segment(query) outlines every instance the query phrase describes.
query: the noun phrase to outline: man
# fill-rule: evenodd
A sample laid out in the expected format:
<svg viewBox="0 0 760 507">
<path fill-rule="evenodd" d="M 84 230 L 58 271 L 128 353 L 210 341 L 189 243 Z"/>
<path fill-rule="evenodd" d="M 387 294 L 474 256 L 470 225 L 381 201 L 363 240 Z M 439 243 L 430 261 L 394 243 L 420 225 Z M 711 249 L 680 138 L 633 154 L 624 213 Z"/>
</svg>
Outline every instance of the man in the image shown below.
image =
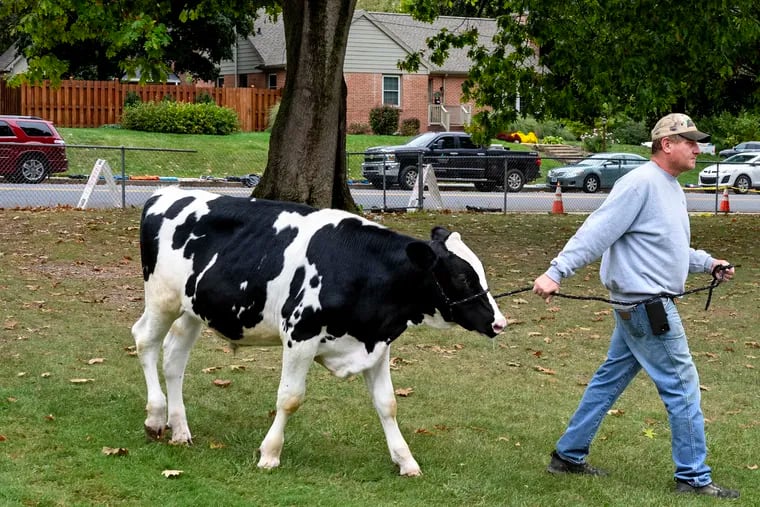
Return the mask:
<svg viewBox="0 0 760 507">
<path fill-rule="evenodd" d="M 557 443 L 548 468 L 549 473 L 606 474 L 586 463 L 590 445 L 605 415 L 642 367 L 654 382 L 667 409 L 672 438 L 672 454 L 675 465 L 676 492 L 737 499 L 739 492 L 719 486 L 712 481 L 710 468 L 705 463 L 707 453 L 698 377 L 678 311 L 672 298 L 659 296 L 684 293 L 686 276 L 691 272 L 715 272 L 726 281 L 734 275 L 734 271 L 725 261 L 713 259 L 707 252 L 690 248 L 690 228 L 684 193 L 676 178 L 682 173 L 694 169 L 699 149 L 697 142 L 709 140 L 709 135 L 700 132 L 690 118 L 683 114 L 669 114 L 658 121 L 651 133 L 652 160 L 619 179 L 602 205 L 590 215 L 543 274 L 535 280 L 533 291 L 548 302 L 559 289 L 561 280 L 570 276 L 578 269 L 602 257 L 600 277 L 615 303 L 615 326 L 606 360 L 593 376 L 565 432 Z"/>
</svg>

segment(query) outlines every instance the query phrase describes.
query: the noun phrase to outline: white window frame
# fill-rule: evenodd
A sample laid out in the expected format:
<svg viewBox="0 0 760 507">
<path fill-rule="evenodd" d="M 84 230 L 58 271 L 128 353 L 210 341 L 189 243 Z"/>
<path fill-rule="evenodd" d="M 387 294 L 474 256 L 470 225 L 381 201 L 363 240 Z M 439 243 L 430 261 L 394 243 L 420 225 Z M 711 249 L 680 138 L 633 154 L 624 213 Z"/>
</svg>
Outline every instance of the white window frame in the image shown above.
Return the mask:
<svg viewBox="0 0 760 507">
<path fill-rule="evenodd" d="M 382 75 L 382 99 L 383 105 L 388 105 L 394 107 L 401 107 L 401 75 Z M 397 85 L 395 89 L 386 89 L 386 79 L 393 79 L 396 81 Z M 390 102 L 386 100 L 386 93 L 396 93 L 396 102 Z"/>
</svg>

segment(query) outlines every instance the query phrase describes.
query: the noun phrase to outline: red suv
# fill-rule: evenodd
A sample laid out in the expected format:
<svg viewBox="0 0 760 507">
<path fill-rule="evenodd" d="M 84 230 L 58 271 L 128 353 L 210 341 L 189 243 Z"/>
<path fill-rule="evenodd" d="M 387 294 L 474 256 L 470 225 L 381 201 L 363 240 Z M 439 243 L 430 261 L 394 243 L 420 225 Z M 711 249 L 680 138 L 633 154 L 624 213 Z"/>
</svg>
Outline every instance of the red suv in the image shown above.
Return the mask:
<svg viewBox="0 0 760 507">
<path fill-rule="evenodd" d="M 0 173 L 12 182 L 25 183 L 39 183 L 52 173 L 64 172 L 68 170 L 68 161 L 66 156 L 65 143 L 54 127 L 53 123 L 34 116 L 22 116 L 0 115 Z"/>
</svg>

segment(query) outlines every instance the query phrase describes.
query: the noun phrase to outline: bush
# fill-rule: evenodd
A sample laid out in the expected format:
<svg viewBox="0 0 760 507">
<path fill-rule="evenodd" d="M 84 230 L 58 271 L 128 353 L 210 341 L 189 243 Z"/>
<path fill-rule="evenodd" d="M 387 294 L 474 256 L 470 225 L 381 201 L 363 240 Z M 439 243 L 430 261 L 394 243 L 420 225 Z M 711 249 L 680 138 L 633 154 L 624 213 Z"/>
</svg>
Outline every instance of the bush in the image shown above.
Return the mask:
<svg viewBox="0 0 760 507">
<path fill-rule="evenodd" d="M 351 123 L 347 129 L 347 133 L 353 135 L 364 135 L 371 134 L 371 129 L 369 123 Z"/>
<path fill-rule="evenodd" d="M 370 125 L 374 134 L 379 135 L 392 135 L 396 133 L 398 129 L 400 110 L 389 106 L 375 107 L 370 111 L 369 118 Z"/>
<path fill-rule="evenodd" d="M 643 121 L 636 121 L 626 116 L 613 119 L 609 129 L 617 143 L 633 145 L 640 145 L 641 143 L 649 140 L 651 136 L 650 130 Z"/>
<path fill-rule="evenodd" d="M 239 128 L 238 118 L 235 112 L 231 109 L 210 104 L 194 104 L 179 102 L 162 101 L 158 103 L 152 102 L 138 104 L 125 109 L 121 121 L 122 128 L 141 131 L 165 133 L 206 134 L 224 135 L 236 132 Z"/>
<path fill-rule="evenodd" d="M 137 92 L 133 91 L 128 91 L 125 97 L 124 103 L 124 107 L 130 107 L 141 103 L 142 101 L 140 96 Z"/>
<path fill-rule="evenodd" d="M 696 122 L 700 130 L 711 134 L 711 141 L 720 149 L 732 147 L 740 142 L 760 139 L 760 114 L 743 111 L 737 115 L 727 113 L 723 113 L 717 117 L 702 119 Z"/>
<path fill-rule="evenodd" d="M 541 139 L 542 144 L 564 144 L 565 140 L 560 136 L 547 136 Z"/>
<path fill-rule="evenodd" d="M 517 120 L 508 126 L 507 132 L 526 132 L 524 133 L 534 132 L 538 138 L 559 137 L 565 140 L 573 141 L 577 139 L 581 133 L 587 130 L 587 127 L 581 128 L 579 134 L 566 127 L 564 123 L 557 120 L 550 119 L 539 121 L 532 117 L 528 116 Z"/>
<path fill-rule="evenodd" d="M 400 129 L 400 134 L 403 136 L 413 136 L 419 134 L 420 130 L 420 120 L 416 118 L 409 118 L 402 121 Z"/>
<path fill-rule="evenodd" d="M 204 90 L 199 93 L 195 96 L 194 103 L 199 104 L 216 104 L 215 100 L 208 92 Z"/>
</svg>

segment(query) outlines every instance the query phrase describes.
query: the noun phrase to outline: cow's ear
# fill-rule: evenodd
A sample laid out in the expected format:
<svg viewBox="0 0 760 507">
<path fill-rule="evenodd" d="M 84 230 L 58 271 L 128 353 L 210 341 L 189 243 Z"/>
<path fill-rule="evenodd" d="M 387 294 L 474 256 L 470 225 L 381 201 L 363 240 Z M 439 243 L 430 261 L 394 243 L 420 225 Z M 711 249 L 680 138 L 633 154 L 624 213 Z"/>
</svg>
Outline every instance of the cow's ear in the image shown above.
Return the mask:
<svg viewBox="0 0 760 507">
<path fill-rule="evenodd" d="M 449 236 L 452 233 L 444 227 L 440 226 L 435 226 L 431 231 L 431 240 L 445 241 Z"/>
<path fill-rule="evenodd" d="M 437 257 L 434 251 L 427 243 L 420 241 L 415 241 L 407 244 L 406 251 L 407 255 L 413 264 L 421 270 L 430 270 L 436 261 Z"/>
</svg>

